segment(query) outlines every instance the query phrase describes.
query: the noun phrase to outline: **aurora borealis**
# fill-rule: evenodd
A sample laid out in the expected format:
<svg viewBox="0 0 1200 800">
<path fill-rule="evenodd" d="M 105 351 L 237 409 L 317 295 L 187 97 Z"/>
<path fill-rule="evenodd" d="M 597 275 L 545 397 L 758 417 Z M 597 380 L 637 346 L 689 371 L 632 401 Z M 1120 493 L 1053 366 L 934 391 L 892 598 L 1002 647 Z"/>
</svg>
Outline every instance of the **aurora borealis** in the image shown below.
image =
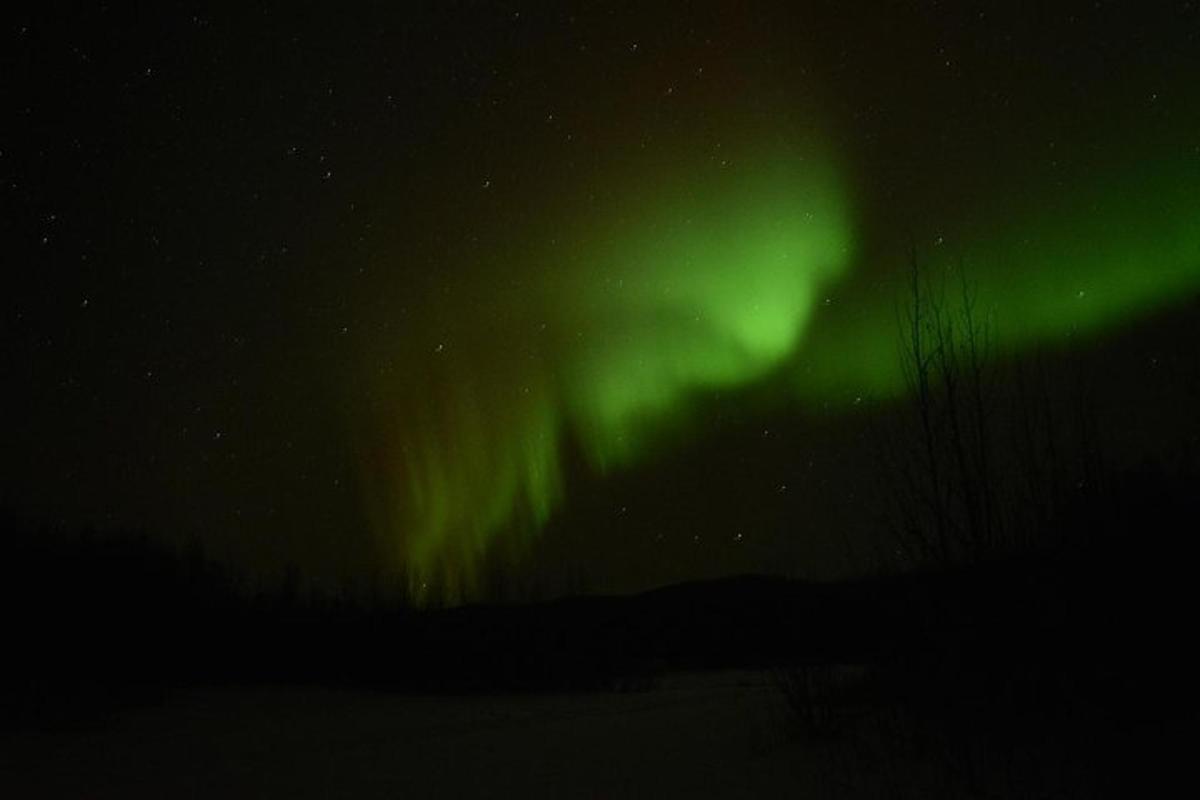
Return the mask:
<svg viewBox="0 0 1200 800">
<path fill-rule="evenodd" d="M 1200 206 L 1191 187 L 1200 184 L 1200 159 L 1192 158 L 1179 162 L 1096 176 L 1081 185 L 1056 188 L 1049 197 L 1030 197 L 994 221 L 964 235 L 955 246 L 931 243 L 924 255 L 926 272 L 948 283 L 951 306 L 957 302 L 954 270 L 962 266 L 1000 355 L 1018 353 L 1041 346 L 1057 347 L 1109 333 L 1144 315 L 1189 302 L 1200 288 Z M 904 390 L 904 384 L 895 355 L 897 321 L 881 308 L 864 312 L 868 320 L 840 342 L 814 347 L 801 358 L 794 385 L 798 394 L 811 396 L 838 390 L 889 396 Z"/>
<path fill-rule="evenodd" d="M 555 225 L 562 240 L 528 257 L 525 278 L 498 297 L 468 296 L 467 304 L 487 322 L 443 326 L 447 341 L 407 356 L 431 382 L 415 392 L 406 384 L 396 412 L 402 429 L 371 489 L 384 535 L 394 537 L 418 582 L 435 573 L 447 585 L 471 587 L 477 565 L 498 537 L 521 539 L 534 534 L 564 499 L 560 460 L 564 437 L 573 436 L 598 474 L 632 462 L 662 430 L 686 428 L 691 398 L 698 392 L 743 387 L 780 368 L 793 376 L 779 403 L 783 406 L 866 394 L 887 398 L 905 390 L 896 349 L 895 295 L 857 310 L 867 321 L 837 340 L 806 346 L 805 333 L 810 316 L 855 264 L 855 219 L 834 159 L 810 143 L 807 158 L 750 155 L 733 172 L 700 158 L 678 175 L 640 174 L 655 189 L 612 193 L 616 208 L 590 208 L 582 218 Z M 926 267 L 935 277 L 962 263 L 1001 355 L 1103 334 L 1141 315 L 1189 299 L 1200 287 L 1200 204 L 1191 188 L 1200 184 L 1200 159 L 1098 176 L 997 213 L 994 222 L 962 235 L 956 246 L 931 245 Z M 463 310 L 437 311 L 452 319 Z"/>
<path fill-rule="evenodd" d="M 6 370 L 20 377 L 7 410 L 5 505 L 40 519 L 143 529 L 174 541 L 201 540 L 218 558 L 276 576 L 289 565 L 329 580 L 397 576 L 457 600 L 472 597 L 497 563 L 552 574 L 556 524 L 593 532 L 571 541 L 579 562 L 595 566 L 602 587 L 768 567 L 813 575 L 831 572 L 827 529 L 863 529 L 856 413 L 902 400 L 896 309 L 914 245 L 928 276 L 947 276 L 960 263 L 993 327 L 997 360 L 1046 352 L 1079 363 L 1112 355 L 1102 386 L 1112 409 L 1150 408 L 1149 396 L 1179 409 L 1180 374 L 1189 374 L 1200 267 L 1200 63 L 1196 9 L 1070 4 L 1033 13 L 996 3 L 918 11 L 900 4 L 669 4 L 576 9 L 573 4 L 420 4 L 352 15 L 244 12 L 229 18 L 161 10 L 149 21 L 106 11 L 79 18 L 65 28 L 36 17 L 21 21 L 6 59 L 21 81 L 16 122 L 0 143 L 6 190 L 19 207 L 5 222 L 21 277 L 9 293 Z M 1128 451 L 1153 450 L 1189 416 L 1149 413 L 1163 428 L 1127 434 Z M 723 476 L 717 489 L 688 472 L 707 459 Z"/>
<path fill-rule="evenodd" d="M 444 569 L 444 582 L 467 581 L 497 535 L 524 536 L 545 522 L 562 498 L 561 451 L 567 433 L 575 437 L 599 474 L 635 459 L 655 431 L 686 416 L 689 396 L 698 391 L 736 387 L 755 380 L 783 362 L 795 349 L 822 288 L 844 269 L 852 250 L 843 199 L 828 168 L 818 158 L 765 157 L 761 166 L 743 164 L 737 172 L 713 164 L 684 174 L 655 176 L 647 203 L 625 203 L 618 193 L 612 208 L 590 210 L 587 218 L 565 222 L 562 241 L 532 255 L 520 282 L 498 295 L 457 297 L 468 308 L 437 309 L 445 340 L 401 357 L 425 378 L 417 389 L 405 382 L 395 407 L 384 401 L 379 413 L 399 419 L 395 443 L 385 446 L 381 473 L 373 476 L 372 491 L 387 533 L 400 539 L 417 576 Z"/>
<path fill-rule="evenodd" d="M 795 402 L 809 402 L 839 388 L 888 396 L 904 390 L 895 351 L 896 323 L 886 309 L 868 309 L 870 322 L 844 343 L 804 348 L 805 325 L 824 294 L 853 262 L 853 226 L 831 167 L 814 176 L 782 158 L 757 171 L 743 167 L 735 184 L 713 168 L 678 187 L 662 180 L 670 200 L 600 216 L 600 234 L 578 235 L 535 262 L 529 283 L 499 298 L 471 298 L 487 321 L 481 332 L 460 324 L 447 329 L 447 340 L 426 353 L 421 371 L 431 381 L 416 392 L 406 387 L 397 412 L 404 428 L 391 452 L 398 454 L 372 486 L 386 532 L 398 538 L 418 580 L 440 569 L 447 584 L 473 581 L 474 568 L 497 536 L 528 536 L 546 521 L 563 499 L 560 455 L 567 432 L 578 438 L 591 465 L 600 473 L 634 460 L 657 429 L 680 425 L 692 393 L 749 384 L 782 365 L 794 372 Z M 1200 163 L 1188 163 L 1180 171 L 1101 182 L 1105 189 L 1075 188 L 1060 206 L 1001 225 L 1001 232 L 966 246 L 980 309 L 998 321 L 994 334 L 1001 352 L 1098 334 L 1156 308 L 1186 299 L 1200 289 L 1200 205 L 1189 188 L 1200 184 Z M 565 250 L 576 254 L 565 264 L 555 262 Z M 948 268 L 935 257 L 929 270 Z"/>
</svg>

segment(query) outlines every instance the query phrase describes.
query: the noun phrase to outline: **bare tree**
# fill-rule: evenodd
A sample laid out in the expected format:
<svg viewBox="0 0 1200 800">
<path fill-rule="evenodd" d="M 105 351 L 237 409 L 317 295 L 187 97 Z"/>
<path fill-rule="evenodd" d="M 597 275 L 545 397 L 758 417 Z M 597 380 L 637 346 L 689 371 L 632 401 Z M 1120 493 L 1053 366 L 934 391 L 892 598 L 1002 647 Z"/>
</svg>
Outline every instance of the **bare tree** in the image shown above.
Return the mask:
<svg viewBox="0 0 1200 800">
<path fill-rule="evenodd" d="M 889 525 L 901 557 L 911 561 L 943 563 L 977 559 L 994 550 L 1003 537 L 994 449 L 997 392 L 990 363 L 995 351 L 991 321 L 981 314 L 976 293 L 961 263 L 956 267 L 956 294 L 947 294 L 945 282 L 929 280 L 914 246 L 909 253 L 909 275 L 904 305 L 898 313 L 899 357 L 908 397 L 898 434 L 877 437 L 885 477 L 884 488 L 891 498 Z"/>
<path fill-rule="evenodd" d="M 1100 496 L 1110 471 L 1087 380 L 1077 374 L 1074 392 L 1051 391 L 1051 384 L 1065 385 L 1060 375 L 1051 381 L 1044 356 L 1004 364 L 996 347 L 995 322 L 982 306 L 962 262 L 943 275 L 930 276 L 912 247 L 904 303 L 897 312 L 898 356 L 907 391 L 898 408 L 899 418 L 878 425 L 874 433 L 883 496 L 888 500 L 884 517 L 897 555 L 908 565 L 972 562 L 1049 543 L 1057 518 L 1069 503 L 1079 504 L 1081 493 Z"/>
</svg>

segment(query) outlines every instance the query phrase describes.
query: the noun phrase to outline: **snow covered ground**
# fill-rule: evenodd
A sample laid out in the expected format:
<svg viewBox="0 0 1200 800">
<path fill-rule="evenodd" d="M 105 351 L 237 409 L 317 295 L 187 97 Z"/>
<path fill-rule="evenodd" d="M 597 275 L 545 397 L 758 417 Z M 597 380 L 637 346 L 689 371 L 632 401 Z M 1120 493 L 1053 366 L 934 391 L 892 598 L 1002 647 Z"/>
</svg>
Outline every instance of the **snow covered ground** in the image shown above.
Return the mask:
<svg viewBox="0 0 1200 800">
<path fill-rule="evenodd" d="M 436 697 L 298 688 L 216 689 L 178 693 L 161 704 L 124 710 L 84 728 L 7 737 L 0 760 L 0 795 L 10 797 L 157 797 L 420 798 L 639 797 L 658 798 L 815 796 L 816 767 L 802 742 L 788 735 L 784 702 L 765 673 L 725 672 L 666 676 L 660 686 L 648 692 L 478 697 Z"/>
</svg>

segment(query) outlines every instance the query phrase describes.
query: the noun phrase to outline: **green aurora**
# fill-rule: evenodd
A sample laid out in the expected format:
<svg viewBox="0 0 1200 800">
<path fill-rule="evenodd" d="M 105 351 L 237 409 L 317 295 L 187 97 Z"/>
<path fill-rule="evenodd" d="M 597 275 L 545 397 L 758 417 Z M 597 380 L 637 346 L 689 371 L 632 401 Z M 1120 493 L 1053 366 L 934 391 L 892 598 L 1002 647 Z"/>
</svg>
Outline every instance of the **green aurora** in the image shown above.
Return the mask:
<svg viewBox="0 0 1200 800">
<path fill-rule="evenodd" d="M 417 586 L 433 581 L 451 596 L 471 593 L 481 560 L 503 533 L 510 545 L 536 531 L 556 508 L 563 490 L 563 441 L 569 434 L 598 473 L 631 461 L 667 426 L 679 425 L 693 392 L 742 386 L 772 371 L 795 351 L 822 287 L 837 278 L 848 265 L 853 250 L 845 198 L 827 159 L 813 158 L 808 154 L 746 155 L 738 170 L 713 162 L 697 172 L 660 176 L 654 196 L 643 203 L 619 195 L 609 205 L 565 217 L 560 226 L 566 233 L 544 250 L 511 259 L 535 266 L 506 292 L 490 290 L 428 303 L 421 329 L 444 331 L 444 338 L 399 355 L 398 362 L 421 365 L 421 383 L 396 393 L 398 405 L 383 405 L 384 445 L 370 471 L 370 506 L 386 541 L 394 541 Z"/>
<path fill-rule="evenodd" d="M 840 313 L 823 308 L 825 297 L 858 268 L 851 190 L 826 148 L 811 146 L 789 150 L 762 148 L 743 153 L 728 166 L 697 158 L 689 169 L 640 175 L 636 183 L 614 181 L 609 203 L 581 203 L 555 221 L 559 236 L 533 247 L 521 242 L 489 268 L 518 275 L 497 292 L 494 280 L 425 302 L 416 327 L 438 338 L 412 337 L 393 356 L 406 367 L 403 387 L 385 381 L 370 425 L 366 490 L 376 532 L 420 588 L 429 585 L 450 597 L 467 597 L 479 586 L 481 564 L 494 547 L 519 552 L 559 506 L 564 490 L 564 450 L 569 439 L 597 474 L 632 462 L 658 442 L 687 428 L 692 400 L 701 393 L 746 387 L 770 375 L 790 375 L 781 403 L 841 402 L 852 396 L 891 397 L 904 391 L 896 355 L 896 305 L 902 285 Z M 998 351 L 1012 353 L 1037 343 L 1073 342 L 1180 299 L 1200 288 L 1200 160 L 1149 171 L 1132 169 L 1054 192 L 1031 192 L 1012 208 L 990 208 L 985 226 L 957 231 L 922 251 L 932 276 L 960 260 L 967 265 L 982 310 L 993 323 Z"/>
<path fill-rule="evenodd" d="M 1041 193 L 1042 187 L 1031 187 L 1017 208 L 990 209 L 983 219 L 1001 222 L 979 226 L 917 250 L 926 277 L 935 285 L 955 284 L 960 267 L 976 299 L 977 311 L 987 323 L 996 355 L 1012 355 L 1034 346 L 1065 347 L 1114 329 L 1143 315 L 1190 299 L 1200 286 L 1200 202 L 1194 188 L 1200 185 L 1200 157 L 1150 168 L 1132 168 L 1100 176 L 1088 184 Z M 866 304 L 820 331 L 798 351 L 791 370 L 795 394 L 809 400 L 837 400 L 855 396 L 894 397 L 906 389 L 897 354 L 897 308 L 907 288 L 897 280 L 885 302 Z M 951 313 L 955 313 L 959 294 L 952 285 L 945 298 Z M 903 268 L 906 254 L 899 252 L 894 266 Z M 904 268 L 892 272 L 907 279 Z"/>
</svg>

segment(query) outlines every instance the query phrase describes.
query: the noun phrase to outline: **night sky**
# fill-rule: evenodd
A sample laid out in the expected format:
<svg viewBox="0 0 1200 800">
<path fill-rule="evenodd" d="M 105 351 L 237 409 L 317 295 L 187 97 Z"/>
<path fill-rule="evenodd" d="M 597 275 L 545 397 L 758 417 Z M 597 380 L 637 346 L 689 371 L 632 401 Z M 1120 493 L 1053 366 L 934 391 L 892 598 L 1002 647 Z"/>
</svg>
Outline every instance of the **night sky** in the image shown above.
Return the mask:
<svg viewBox="0 0 1200 800">
<path fill-rule="evenodd" d="M 1200 265 L 1200 14 L 1196 2 L 1128 3 L 525 3 L 411 2 L 320 11 L 248 3 L 236 11 L 160 2 L 135 13 L 109 4 L 16 11 L 5 22 L 0 170 L 4 269 L 1 505 L 51 525 L 141 530 L 174 544 L 192 541 L 251 575 L 273 576 L 289 565 L 317 579 L 353 581 L 400 575 L 467 595 L 497 563 L 514 579 L 623 591 L 692 577 L 770 571 L 820 578 L 850 572 L 878 525 L 869 430 L 905 392 L 895 348 L 910 246 L 934 274 L 961 263 L 994 327 L 997 361 L 1049 358 L 1053 374 L 1084 374 L 1112 452 L 1132 462 L 1196 438 Z"/>
</svg>

